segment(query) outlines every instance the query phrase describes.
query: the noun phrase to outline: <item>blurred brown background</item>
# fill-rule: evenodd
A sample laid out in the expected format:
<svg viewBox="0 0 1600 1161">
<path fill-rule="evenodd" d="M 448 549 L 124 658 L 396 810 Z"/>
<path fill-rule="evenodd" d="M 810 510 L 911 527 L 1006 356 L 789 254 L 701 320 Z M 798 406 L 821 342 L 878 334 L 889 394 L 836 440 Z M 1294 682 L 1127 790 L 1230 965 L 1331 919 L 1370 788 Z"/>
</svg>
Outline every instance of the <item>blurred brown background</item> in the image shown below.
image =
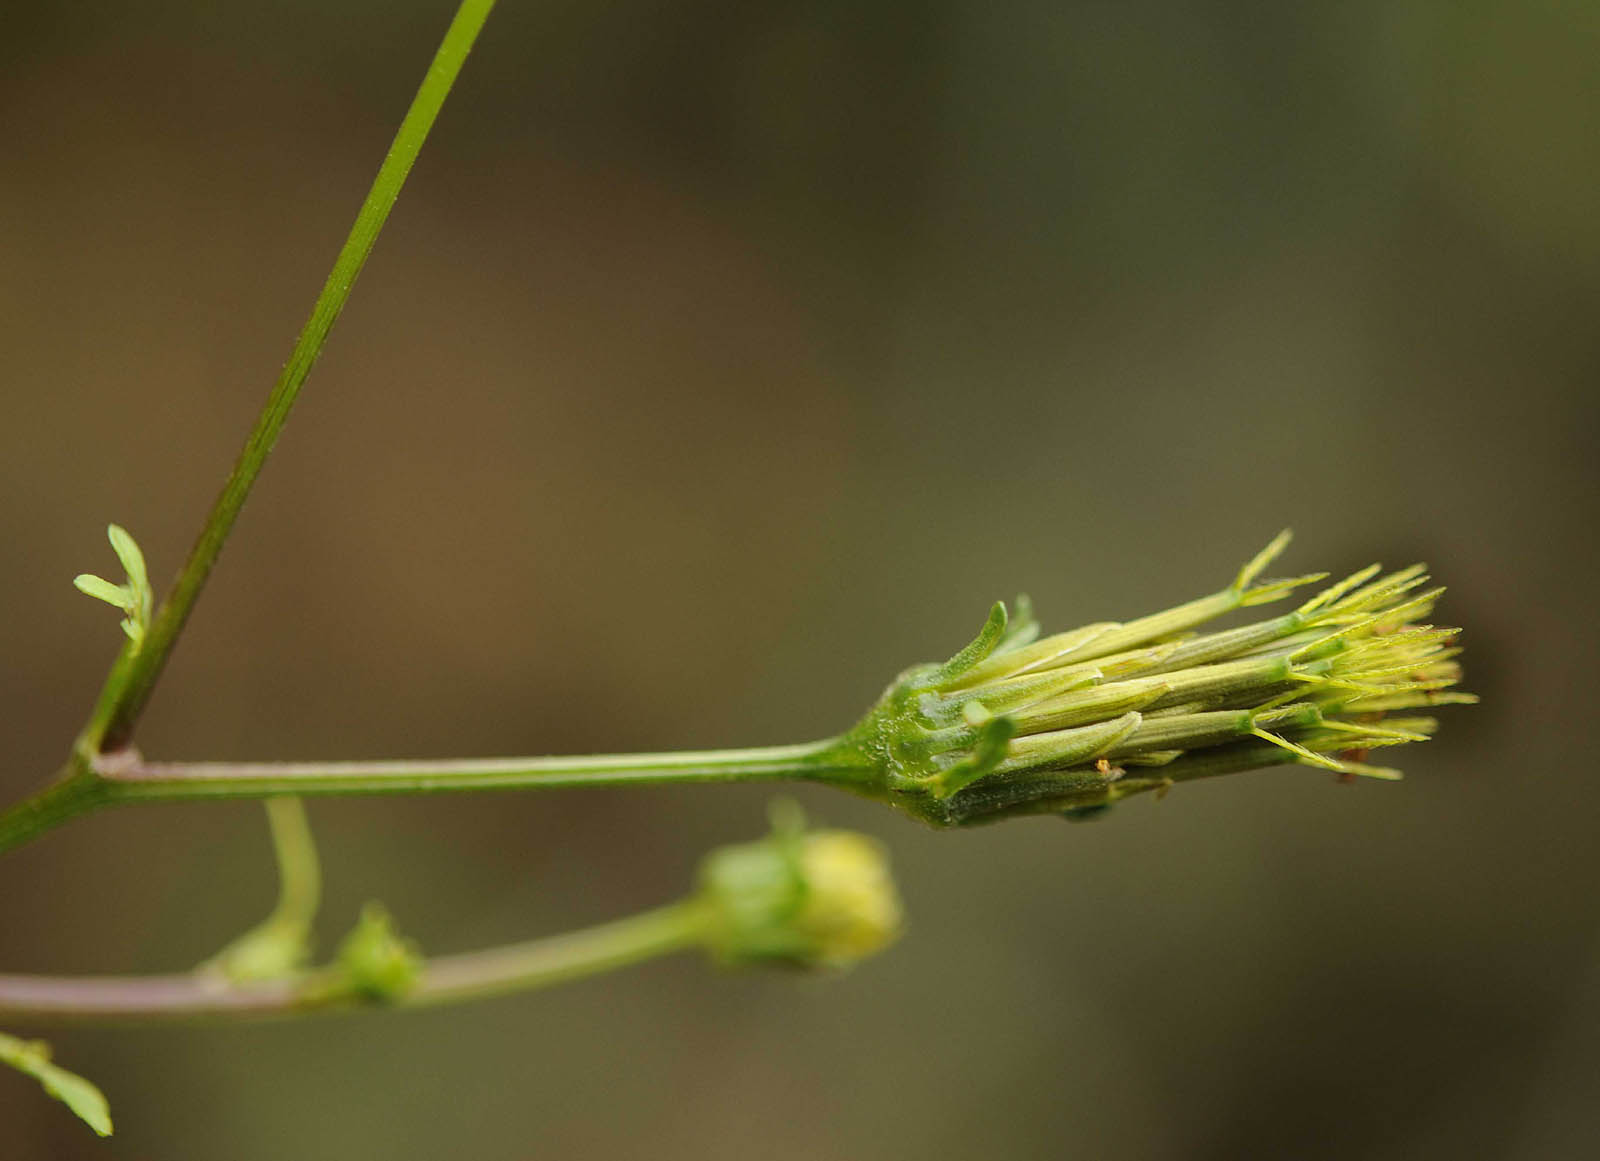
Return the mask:
<svg viewBox="0 0 1600 1161">
<path fill-rule="evenodd" d="M 428 756 L 743 745 L 810 739 L 848 724 L 902 665 L 952 652 L 996 597 L 1029 590 L 1049 626 L 1134 615 L 1214 588 L 1284 523 L 1299 529 L 1290 569 L 1427 559 L 1452 590 L 1441 615 L 1470 629 L 1469 682 L 1486 704 L 1450 713 L 1440 742 L 1403 753 L 1405 784 L 1340 786 L 1310 769 L 1246 775 L 1128 804 L 1092 827 L 1042 820 L 945 835 L 826 791 L 799 795 L 816 816 L 879 833 L 893 848 L 914 926 L 894 951 L 839 980 L 721 974 L 690 958 L 463 1010 L 262 1027 L 51 1031 L 60 1058 L 108 1091 L 120 1133 L 102 1145 L 21 1077 L 0 1075 L 8 1158 L 909 1158 L 1580 1158 L 1600 1149 L 1600 851 L 1592 738 L 1596 373 L 1600 366 L 1600 9 L 1586 2 L 1120 3 L 506 3 L 491 21 L 157 695 L 141 740 L 158 757 Z M 137 534 L 161 579 L 175 570 L 283 357 L 446 21 L 447 0 L 49 2 L 0 8 L 0 526 L 8 565 L 0 575 L 0 794 L 18 798 L 59 762 L 118 640 L 114 614 L 72 591 L 73 573 L 115 569 L 101 530 L 113 518 Z M 766 790 L 712 788 L 314 803 L 329 881 L 326 943 L 374 896 L 435 952 L 563 929 L 676 896 L 704 848 L 761 831 Z M 268 908 L 273 878 L 258 806 L 133 808 L 85 820 L 3 859 L 0 962 L 11 971 L 172 971 L 199 960 Z"/>
</svg>

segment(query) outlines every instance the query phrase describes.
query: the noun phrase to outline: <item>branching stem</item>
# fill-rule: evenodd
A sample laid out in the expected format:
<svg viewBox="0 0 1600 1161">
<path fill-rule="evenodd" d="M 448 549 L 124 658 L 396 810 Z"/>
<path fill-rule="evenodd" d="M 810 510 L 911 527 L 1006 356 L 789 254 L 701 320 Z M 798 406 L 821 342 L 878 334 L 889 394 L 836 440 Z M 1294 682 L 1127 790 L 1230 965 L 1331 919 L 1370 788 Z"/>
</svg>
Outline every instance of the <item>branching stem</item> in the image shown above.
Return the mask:
<svg viewBox="0 0 1600 1161">
<path fill-rule="evenodd" d="M 334 967 L 283 980 L 237 984 L 208 973 L 137 976 L 72 977 L 0 974 L 0 1018 L 34 1022 L 97 1021 L 159 1021 L 286 1016 L 372 1007 L 371 1003 L 340 989 Z M 382 1007 L 435 1006 L 548 986 L 605 972 L 699 945 L 706 933 L 711 913 L 701 899 L 693 898 L 576 932 L 462 954 L 425 959 L 415 987 Z"/>
<path fill-rule="evenodd" d="M 293 349 L 176 580 L 138 640 L 126 640 L 111 667 L 84 728 L 52 785 L 0 815 L 0 853 L 16 846 L 59 823 L 104 803 L 109 798 L 95 765 L 103 754 L 128 751 L 135 725 L 308 376 L 344 306 L 432 126 L 494 4 L 494 0 L 461 0 L 459 7 L 410 106 Z"/>
</svg>

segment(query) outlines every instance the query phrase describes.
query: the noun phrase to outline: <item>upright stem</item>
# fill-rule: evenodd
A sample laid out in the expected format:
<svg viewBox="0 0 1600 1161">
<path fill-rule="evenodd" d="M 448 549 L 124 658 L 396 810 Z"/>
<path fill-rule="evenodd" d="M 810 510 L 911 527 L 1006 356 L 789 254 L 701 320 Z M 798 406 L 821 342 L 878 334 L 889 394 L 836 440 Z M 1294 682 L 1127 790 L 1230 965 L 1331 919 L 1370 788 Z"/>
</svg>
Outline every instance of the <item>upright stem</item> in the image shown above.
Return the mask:
<svg viewBox="0 0 1600 1161">
<path fill-rule="evenodd" d="M 110 675 L 85 733 L 85 741 L 93 750 L 114 750 L 125 745 L 241 510 L 305 382 L 345 304 L 415 160 L 495 0 L 463 0 L 398 131 L 293 350 L 176 581 L 157 610 L 137 652 L 127 649 Z"/>
<path fill-rule="evenodd" d="M 73 977 L 0 975 L 0 1017 L 53 1021 L 116 1019 L 150 1021 L 208 1018 L 281 1016 L 357 1008 L 365 1002 L 339 987 L 336 967 L 292 979 L 235 984 L 213 975 L 194 973 L 150 976 Z M 545 987 L 615 969 L 695 946 L 704 939 L 713 913 L 701 899 L 691 898 L 650 911 L 576 932 L 463 954 L 430 958 L 423 963 L 415 986 L 386 1006 L 413 1007 L 432 1006 Z"/>
<path fill-rule="evenodd" d="M 201 966 L 237 978 L 267 978 L 301 966 L 309 957 L 312 935 L 321 898 L 321 864 L 304 806 L 298 797 L 271 798 L 264 803 L 278 872 L 279 896 L 267 918 L 232 940 Z"/>
<path fill-rule="evenodd" d="M 278 798 L 265 803 L 279 876 L 279 897 L 271 919 L 295 928 L 309 928 L 314 921 L 321 899 L 321 864 L 304 808 L 297 798 Z"/>
</svg>

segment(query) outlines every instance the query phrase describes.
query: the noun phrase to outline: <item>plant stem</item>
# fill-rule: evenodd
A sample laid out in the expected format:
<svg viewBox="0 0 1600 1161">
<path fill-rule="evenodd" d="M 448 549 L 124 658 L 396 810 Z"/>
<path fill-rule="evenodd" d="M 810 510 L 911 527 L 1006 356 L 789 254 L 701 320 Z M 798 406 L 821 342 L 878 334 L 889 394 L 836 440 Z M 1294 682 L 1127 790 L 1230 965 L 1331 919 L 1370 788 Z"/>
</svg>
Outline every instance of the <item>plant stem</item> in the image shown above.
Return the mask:
<svg viewBox="0 0 1600 1161">
<path fill-rule="evenodd" d="M 320 860 L 304 808 L 298 798 L 271 799 L 265 804 L 279 877 L 279 897 L 269 922 L 276 922 L 294 929 L 308 929 L 313 923 L 321 901 L 321 871 Z"/>
<path fill-rule="evenodd" d="M 0 974 L 0 1017 L 55 1021 L 88 1020 L 148 1021 L 279 1016 L 354 1009 L 373 1005 L 338 989 L 336 969 L 326 969 L 296 978 L 266 982 L 236 983 L 198 973 L 145 976 L 68 977 Z M 415 987 L 384 1006 L 405 1008 L 433 1006 L 540 988 L 601 973 L 695 946 L 704 938 L 711 912 L 699 898 L 691 898 L 623 919 L 566 934 L 424 961 Z"/>
<path fill-rule="evenodd" d="M 82 815 L 104 804 L 107 799 L 106 789 L 102 780 L 84 766 L 71 762 L 56 782 L 0 813 L 0 853 L 21 845 L 68 820 Z"/>
<path fill-rule="evenodd" d="M 809 744 L 743 749 L 565 757 L 262 763 L 194 762 L 147 762 L 131 754 L 108 755 L 96 766 L 112 802 L 220 798 L 260 798 L 281 795 L 336 795 L 447 792 L 506 789 L 545 789 L 816 778 L 832 768 L 836 739 Z"/>
<path fill-rule="evenodd" d="M 566 934 L 464 954 L 430 959 L 425 964 L 417 988 L 400 1000 L 404 1006 L 430 1006 L 489 997 L 548 986 L 620 968 L 697 945 L 704 936 L 712 913 L 700 899 L 689 899 L 620 920 Z"/>
<path fill-rule="evenodd" d="M 209 799 L 257 799 L 288 795 L 345 795 L 438 793 L 475 790 L 634 786 L 644 784 L 805 780 L 849 781 L 858 766 L 837 738 L 806 744 L 746 749 L 565 757 L 270 763 L 186 762 L 147 762 L 132 748 L 89 758 L 87 768 L 0 814 L 0 854 L 95 807 L 109 803 Z"/>
<path fill-rule="evenodd" d="M 321 864 L 304 806 L 298 797 L 278 797 L 264 802 L 278 872 L 279 896 L 267 918 L 234 939 L 202 965 L 239 978 L 268 978 L 302 965 L 309 956 L 310 943 L 321 896 Z"/>
<path fill-rule="evenodd" d="M 126 662 L 114 666 L 83 737 L 93 750 L 115 750 L 126 744 L 168 657 L 305 382 L 345 304 L 415 160 L 477 36 L 494 5 L 494 0 L 463 0 L 398 131 L 292 352 L 176 581 L 157 610 L 142 643 Z"/>
</svg>

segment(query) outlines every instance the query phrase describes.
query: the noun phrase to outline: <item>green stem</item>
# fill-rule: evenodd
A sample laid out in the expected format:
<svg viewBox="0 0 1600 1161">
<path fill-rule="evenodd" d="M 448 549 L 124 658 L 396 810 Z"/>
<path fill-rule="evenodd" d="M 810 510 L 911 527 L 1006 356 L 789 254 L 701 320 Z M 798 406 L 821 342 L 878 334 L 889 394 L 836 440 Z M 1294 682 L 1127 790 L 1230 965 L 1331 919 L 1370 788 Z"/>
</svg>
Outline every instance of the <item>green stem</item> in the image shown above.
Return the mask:
<svg viewBox="0 0 1600 1161">
<path fill-rule="evenodd" d="M 297 978 L 265 982 L 233 983 L 200 973 L 147 976 L 72 977 L 0 975 L 0 1017 L 38 1020 L 127 1020 L 150 1021 L 238 1017 L 284 1016 L 371 1006 L 337 987 L 336 967 Z M 691 898 L 630 917 L 575 932 L 480 951 L 425 959 L 414 988 L 384 1006 L 399 1007 L 434 1006 L 550 986 L 620 968 L 700 944 L 713 914 L 701 899 Z"/>
<path fill-rule="evenodd" d="M 535 989 L 625 967 L 699 944 L 704 939 L 712 913 L 699 899 L 689 899 L 620 920 L 566 934 L 460 955 L 434 958 L 425 963 L 417 988 L 399 1001 L 404 1006 L 432 1006 Z"/>
<path fill-rule="evenodd" d="M 563 757 L 263 763 L 195 762 L 147 762 L 128 752 L 106 756 L 96 765 L 111 801 L 133 801 L 271 797 L 279 795 L 347 795 L 439 793 L 475 790 L 542 789 L 805 779 L 823 776 L 836 765 L 837 739 L 807 744 L 745 749 Z"/>
<path fill-rule="evenodd" d="M 321 898 L 321 875 L 320 860 L 303 805 L 295 797 L 269 800 L 265 805 L 280 879 L 279 898 L 270 919 L 295 930 L 308 930 L 314 922 Z"/>
<path fill-rule="evenodd" d="M 125 745 L 241 510 L 304 384 L 345 304 L 415 160 L 475 40 L 494 5 L 494 0 L 463 0 L 398 131 L 293 350 L 176 581 L 156 612 L 142 643 L 127 663 L 114 666 L 83 737 L 94 750 L 115 750 Z"/>
<path fill-rule="evenodd" d="M 858 771 L 860 759 L 836 738 L 807 744 L 745 749 L 566 757 L 275 763 L 147 762 L 132 748 L 90 757 L 81 771 L 0 814 L 0 854 L 91 809 L 107 803 L 210 799 L 259 799 L 290 795 L 354 795 L 436 793 L 508 789 L 552 789 L 693 783 L 804 780 L 846 781 Z"/>
<path fill-rule="evenodd" d="M 70 764 L 58 780 L 32 796 L 0 813 L 0 853 L 22 845 L 60 824 L 86 813 L 105 803 L 108 797 L 104 782 L 85 766 Z"/>
<path fill-rule="evenodd" d="M 312 934 L 321 897 L 320 861 L 304 807 L 298 797 L 279 797 L 264 802 L 279 876 L 279 897 L 269 917 L 230 942 L 202 966 L 239 979 L 270 977 L 301 966 L 309 956 Z"/>
</svg>

